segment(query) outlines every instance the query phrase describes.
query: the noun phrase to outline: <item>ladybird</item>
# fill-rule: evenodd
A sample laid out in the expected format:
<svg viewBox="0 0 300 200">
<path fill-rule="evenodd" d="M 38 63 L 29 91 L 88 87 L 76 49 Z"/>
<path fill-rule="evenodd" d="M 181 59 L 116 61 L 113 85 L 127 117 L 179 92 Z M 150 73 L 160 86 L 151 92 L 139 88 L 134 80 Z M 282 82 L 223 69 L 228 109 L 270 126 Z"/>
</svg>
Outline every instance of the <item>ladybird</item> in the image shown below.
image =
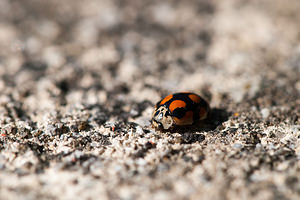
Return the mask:
<svg viewBox="0 0 300 200">
<path fill-rule="evenodd" d="M 208 114 L 209 110 L 209 105 L 203 98 L 196 94 L 188 92 L 183 92 L 179 93 L 175 93 L 167 96 L 158 102 L 157 103 L 153 112 L 151 122 L 154 127 L 160 129 L 171 129 L 177 126 L 190 125 L 198 121 L 206 118 Z"/>
</svg>

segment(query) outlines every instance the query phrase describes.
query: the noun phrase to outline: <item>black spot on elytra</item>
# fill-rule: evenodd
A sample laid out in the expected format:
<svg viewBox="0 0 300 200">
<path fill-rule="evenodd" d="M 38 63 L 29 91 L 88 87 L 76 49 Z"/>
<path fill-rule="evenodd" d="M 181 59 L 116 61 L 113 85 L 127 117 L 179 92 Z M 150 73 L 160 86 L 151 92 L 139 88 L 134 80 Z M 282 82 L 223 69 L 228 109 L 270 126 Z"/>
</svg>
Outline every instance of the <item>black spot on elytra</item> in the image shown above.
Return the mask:
<svg viewBox="0 0 300 200">
<path fill-rule="evenodd" d="M 172 116 L 176 117 L 180 119 L 180 118 L 184 117 L 185 113 L 186 113 L 186 109 L 184 108 L 177 108 L 173 110 L 172 115 Z"/>
</svg>

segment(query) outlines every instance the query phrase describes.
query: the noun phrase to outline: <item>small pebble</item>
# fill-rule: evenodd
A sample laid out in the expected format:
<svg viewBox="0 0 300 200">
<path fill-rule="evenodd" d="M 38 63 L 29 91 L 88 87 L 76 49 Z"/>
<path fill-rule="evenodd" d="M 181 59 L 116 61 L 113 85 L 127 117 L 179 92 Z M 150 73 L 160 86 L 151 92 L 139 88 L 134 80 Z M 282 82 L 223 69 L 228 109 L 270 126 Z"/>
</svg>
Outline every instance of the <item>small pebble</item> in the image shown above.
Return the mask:
<svg viewBox="0 0 300 200">
<path fill-rule="evenodd" d="M 270 110 L 266 108 L 263 108 L 261 111 L 262 116 L 264 119 L 268 117 L 269 117 L 270 113 Z"/>
</svg>

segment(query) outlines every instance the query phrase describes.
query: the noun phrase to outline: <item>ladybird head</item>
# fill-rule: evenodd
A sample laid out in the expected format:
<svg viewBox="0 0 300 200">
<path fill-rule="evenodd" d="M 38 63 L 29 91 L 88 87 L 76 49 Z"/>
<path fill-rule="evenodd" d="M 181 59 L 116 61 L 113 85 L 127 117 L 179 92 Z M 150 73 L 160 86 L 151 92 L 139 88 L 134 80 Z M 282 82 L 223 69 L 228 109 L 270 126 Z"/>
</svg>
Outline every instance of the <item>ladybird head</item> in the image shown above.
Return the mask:
<svg viewBox="0 0 300 200">
<path fill-rule="evenodd" d="M 155 128 L 162 129 L 169 129 L 173 126 L 174 122 L 173 118 L 172 118 L 168 109 L 164 106 L 159 106 L 161 107 L 156 108 L 153 113 L 152 118 L 152 124 Z"/>
</svg>

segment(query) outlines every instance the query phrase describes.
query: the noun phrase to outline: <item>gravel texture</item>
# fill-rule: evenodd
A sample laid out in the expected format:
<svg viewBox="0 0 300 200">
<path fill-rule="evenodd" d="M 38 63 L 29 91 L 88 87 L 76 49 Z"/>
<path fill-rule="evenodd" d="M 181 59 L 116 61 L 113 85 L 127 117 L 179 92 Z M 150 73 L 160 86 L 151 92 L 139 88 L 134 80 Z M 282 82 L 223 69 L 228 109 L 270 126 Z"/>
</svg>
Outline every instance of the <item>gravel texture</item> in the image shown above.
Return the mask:
<svg viewBox="0 0 300 200">
<path fill-rule="evenodd" d="M 125 200 L 164 199 L 229 199 L 233 200 L 248 199 L 300 199 L 300 193 L 300 27 L 300 0 L 269 0 L 255 1 L 233 0 L 215 1 L 205 0 L 167 1 L 147 0 L 143 1 L 127 0 L 53 0 L 49 1 L 31 0 L 22 1 L 0 0 L 0 199 L 121 199 Z M 208 119 L 192 127 L 186 127 L 170 132 L 155 131 L 149 123 L 154 104 L 164 96 L 178 91 L 191 91 L 199 94 L 209 101 L 212 109 Z"/>
</svg>

